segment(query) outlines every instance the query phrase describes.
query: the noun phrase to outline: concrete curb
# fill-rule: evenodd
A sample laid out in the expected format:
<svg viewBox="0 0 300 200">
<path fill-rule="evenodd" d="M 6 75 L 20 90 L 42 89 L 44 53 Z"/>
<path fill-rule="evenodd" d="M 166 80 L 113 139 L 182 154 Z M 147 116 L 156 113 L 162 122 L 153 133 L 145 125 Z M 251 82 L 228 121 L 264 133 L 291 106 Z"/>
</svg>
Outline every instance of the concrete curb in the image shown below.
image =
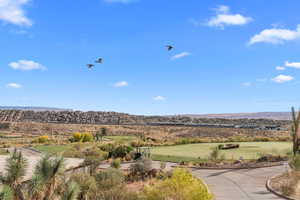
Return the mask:
<svg viewBox="0 0 300 200">
<path fill-rule="evenodd" d="M 247 167 L 233 168 L 228 167 L 226 168 L 207 167 L 190 167 L 186 166 L 187 168 L 195 169 L 196 170 L 235 170 L 248 169 L 252 169 L 267 168 L 279 166 L 283 165 L 283 163 L 278 163 L 276 164 L 267 166 L 251 167 Z M 185 167 L 185 166 L 181 166 L 180 165 L 176 166 L 171 166 L 174 167 Z"/>
<path fill-rule="evenodd" d="M 274 176 L 268 179 L 266 183 L 266 186 L 267 190 L 277 196 L 287 200 L 297 200 L 293 198 L 292 197 L 286 196 L 278 192 L 272 188 L 271 183 L 272 179 L 276 178 L 277 177 L 281 175 L 276 175 L 278 176 Z"/>
</svg>

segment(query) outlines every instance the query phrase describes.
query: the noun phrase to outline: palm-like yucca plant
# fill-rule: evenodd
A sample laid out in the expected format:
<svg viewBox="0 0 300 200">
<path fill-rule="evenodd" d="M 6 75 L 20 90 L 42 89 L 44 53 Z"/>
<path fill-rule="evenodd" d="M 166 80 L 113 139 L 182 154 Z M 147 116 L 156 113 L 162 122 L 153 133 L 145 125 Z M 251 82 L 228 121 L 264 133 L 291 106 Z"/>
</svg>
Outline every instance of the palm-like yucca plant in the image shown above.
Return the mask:
<svg viewBox="0 0 300 200">
<path fill-rule="evenodd" d="M 0 200 L 13 200 L 14 196 L 13 198 L 13 192 L 9 186 L 5 185 L 4 186 L 3 184 L 2 189 L 0 193 Z"/>
<path fill-rule="evenodd" d="M 29 189 L 30 199 L 35 200 L 48 200 L 53 199 L 56 194 L 57 189 L 60 187 L 60 183 L 62 182 L 64 170 L 64 158 L 60 157 L 54 158 L 48 155 L 45 155 L 39 162 L 36 167 L 34 172 L 34 176 L 31 181 L 29 185 Z"/>
<path fill-rule="evenodd" d="M 6 161 L 6 165 L 5 169 L 6 173 L 4 175 L 2 174 L 0 175 L 0 179 L 1 183 L 9 187 L 13 194 L 13 199 L 18 200 L 25 200 L 24 195 L 22 191 L 22 182 L 25 176 L 27 165 L 27 161 L 23 156 L 21 152 L 18 152 L 15 148 L 14 150 Z M 6 195 L 9 190 L 5 191 L 2 194 L 3 198 Z"/>
<path fill-rule="evenodd" d="M 80 188 L 77 183 L 76 183 L 72 181 L 68 182 L 67 182 L 64 191 L 63 189 L 63 194 L 61 196 L 61 200 L 77 200 L 77 199 L 79 196 L 80 192 Z"/>
<path fill-rule="evenodd" d="M 299 150 L 299 145 L 300 129 L 300 112 L 296 113 L 294 107 L 292 107 L 292 120 L 293 120 L 291 132 L 293 143 L 293 155 L 296 156 Z"/>
</svg>

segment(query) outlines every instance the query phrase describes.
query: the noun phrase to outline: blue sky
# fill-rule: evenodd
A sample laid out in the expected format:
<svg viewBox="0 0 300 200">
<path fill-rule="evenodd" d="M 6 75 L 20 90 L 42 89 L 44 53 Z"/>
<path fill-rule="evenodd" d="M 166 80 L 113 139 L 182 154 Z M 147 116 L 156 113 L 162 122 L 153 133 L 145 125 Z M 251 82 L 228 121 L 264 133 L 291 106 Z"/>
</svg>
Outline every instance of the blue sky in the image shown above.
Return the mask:
<svg viewBox="0 0 300 200">
<path fill-rule="evenodd" d="M 0 0 L 0 43 L 1 47 L 0 62 L 0 105 L 29 106 L 44 106 L 91 110 L 117 111 L 138 114 L 228 113 L 239 112 L 288 111 L 291 106 L 300 107 L 300 17 L 299 12 L 300 2 L 296 0 L 279 1 L 255 0 L 242 1 L 180 0 L 91 0 L 62 0 L 58 1 L 48 0 Z M 104 64 L 97 64 L 93 70 L 87 69 L 86 64 L 94 62 L 99 56 L 104 58 Z M 171 43 L 175 48 L 168 52 L 164 47 Z"/>
</svg>

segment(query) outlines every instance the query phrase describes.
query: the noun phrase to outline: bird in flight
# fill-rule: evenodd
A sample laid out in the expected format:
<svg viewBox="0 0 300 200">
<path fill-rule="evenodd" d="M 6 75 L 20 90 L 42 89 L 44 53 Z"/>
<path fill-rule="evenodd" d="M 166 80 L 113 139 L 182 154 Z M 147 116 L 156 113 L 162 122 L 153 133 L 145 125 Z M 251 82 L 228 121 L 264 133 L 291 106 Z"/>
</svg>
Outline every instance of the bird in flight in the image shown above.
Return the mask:
<svg viewBox="0 0 300 200">
<path fill-rule="evenodd" d="M 92 64 L 87 64 L 87 67 L 90 69 L 94 67 L 94 65 Z"/>
<path fill-rule="evenodd" d="M 167 50 L 170 51 L 175 48 L 171 45 L 166 45 Z"/>
<path fill-rule="evenodd" d="M 103 63 L 103 58 L 99 58 L 94 62 L 101 64 Z"/>
</svg>

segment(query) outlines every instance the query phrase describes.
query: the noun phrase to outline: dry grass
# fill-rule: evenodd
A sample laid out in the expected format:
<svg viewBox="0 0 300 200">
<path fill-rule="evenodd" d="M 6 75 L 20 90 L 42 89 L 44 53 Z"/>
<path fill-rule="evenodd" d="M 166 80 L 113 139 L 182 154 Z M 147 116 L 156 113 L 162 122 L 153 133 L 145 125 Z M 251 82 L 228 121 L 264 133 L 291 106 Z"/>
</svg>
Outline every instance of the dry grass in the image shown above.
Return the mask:
<svg viewBox="0 0 300 200">
<path fill-rule="evenodd" d="M 287 196 L 291 197 L 295 199 L 300 200 L 300 172 L 294 172 L 296 171 L 292 172 L 286 173 L 271 180 L 271 187 L 280 193 Z"/>
</svg>

